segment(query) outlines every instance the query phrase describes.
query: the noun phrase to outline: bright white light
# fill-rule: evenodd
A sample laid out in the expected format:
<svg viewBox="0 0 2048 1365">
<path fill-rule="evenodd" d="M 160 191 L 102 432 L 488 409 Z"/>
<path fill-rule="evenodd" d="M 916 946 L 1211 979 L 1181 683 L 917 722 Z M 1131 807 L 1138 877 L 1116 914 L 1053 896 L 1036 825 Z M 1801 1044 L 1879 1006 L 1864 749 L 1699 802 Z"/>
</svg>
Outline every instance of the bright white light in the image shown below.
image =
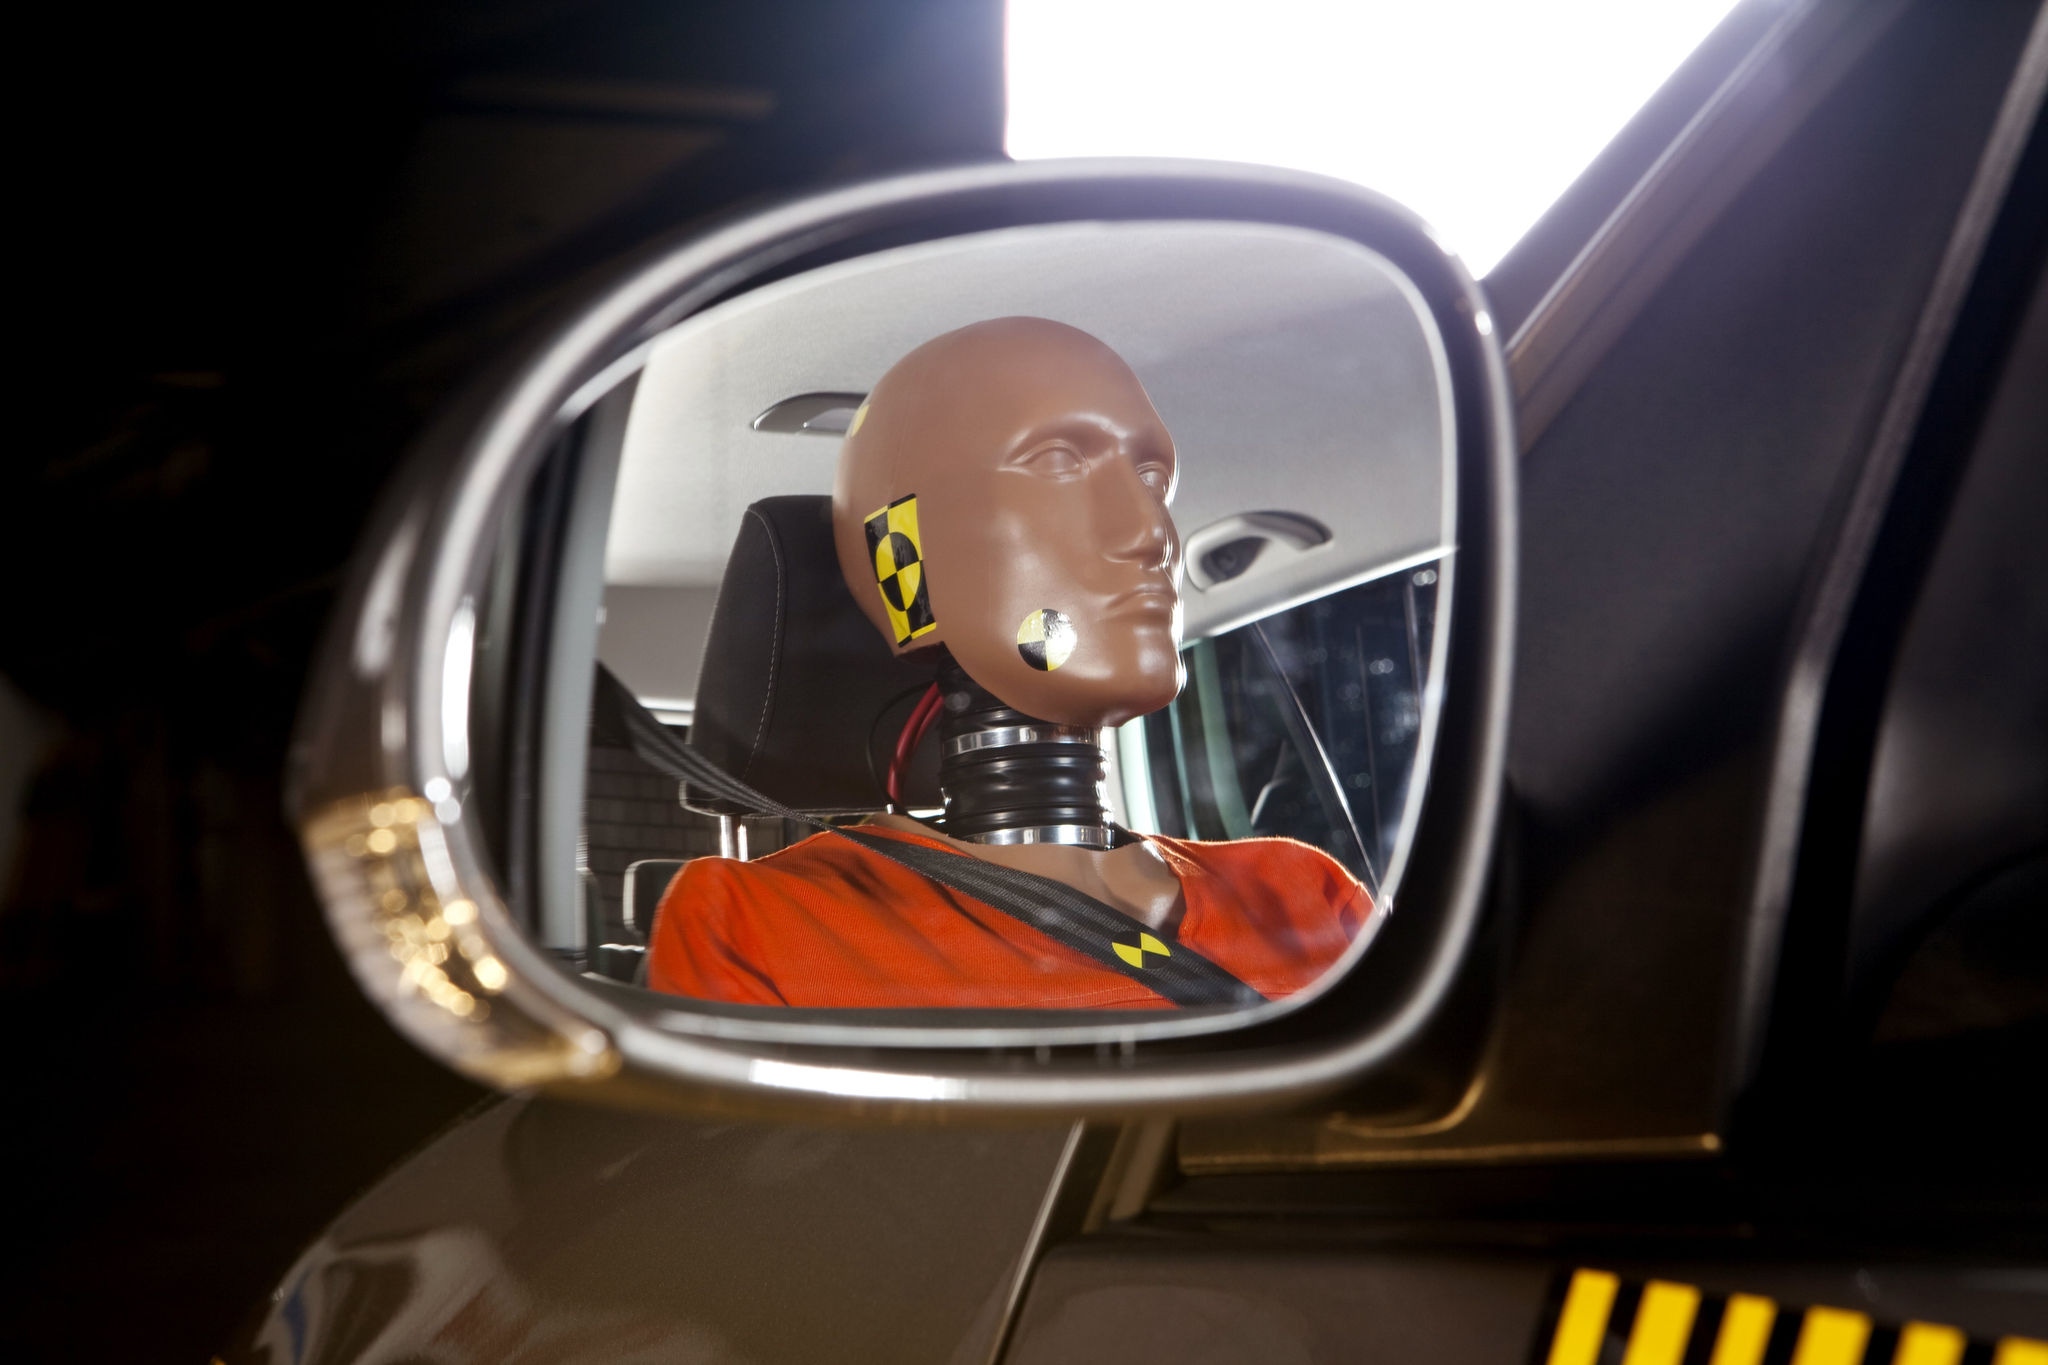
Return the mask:
<svg viewBox="0 0 2048 1365">
<path fill-rule="evenodd" d="M 749 1078 L 753 1083 L 777 1088 L 861 1098 L 931 1100 L 958 1098 L 965 1090 L 960 1082 L 937 1077 L 865 1071 L 808 1065 L 761 1059 L 749 1063 Z"/>
<path fill-rule="evenodd" d="M 1477 275 L 1489 271 L 1729 10 L 1734 0 L 1229 0 L 1008 0 L 1008 150 L 1013 157 L 1160 155 L 1260 162 L 1339 176 L 1385 193 L 1427 219 Z"/>
<path fill-rule="evenodd" d="M 467 739 L 469 693 L 474 644 L 475 611 L 472 601 L 465 597 L 453 615 L 445 648 L 442 705 L 442 739 L 444 764 L 450 776 L 458 779 L 466 775 L 469 753 Z"/>
</svg>

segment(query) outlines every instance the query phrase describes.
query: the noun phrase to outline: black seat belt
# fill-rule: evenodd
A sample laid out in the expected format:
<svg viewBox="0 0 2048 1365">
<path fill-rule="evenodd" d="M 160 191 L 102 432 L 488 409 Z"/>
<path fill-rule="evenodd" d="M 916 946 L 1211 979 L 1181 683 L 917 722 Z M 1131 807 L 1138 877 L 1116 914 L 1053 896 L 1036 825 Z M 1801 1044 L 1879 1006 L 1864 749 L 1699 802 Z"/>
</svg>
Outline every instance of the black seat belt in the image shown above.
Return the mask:
<svg viewBox="0 0 2048 1365">
<path fill-rule="evenodd" d="M 744 784 L 689 747 L 647 711 L 608 670 L 599 667 L 597 705 L 613 708 L 637 757 L 656 769 L 715 797 L 755 812 L 793 820 L 851 841 L 930 880 L 1010 916 L 1181 1006 L 1247 1006 L 1265 998 L 1225 969 L 1184 944 L 1168 943 L 1142 922 L 1062 882 L 966 855 L 834 825 L 786 806 Z"/>
</svg>

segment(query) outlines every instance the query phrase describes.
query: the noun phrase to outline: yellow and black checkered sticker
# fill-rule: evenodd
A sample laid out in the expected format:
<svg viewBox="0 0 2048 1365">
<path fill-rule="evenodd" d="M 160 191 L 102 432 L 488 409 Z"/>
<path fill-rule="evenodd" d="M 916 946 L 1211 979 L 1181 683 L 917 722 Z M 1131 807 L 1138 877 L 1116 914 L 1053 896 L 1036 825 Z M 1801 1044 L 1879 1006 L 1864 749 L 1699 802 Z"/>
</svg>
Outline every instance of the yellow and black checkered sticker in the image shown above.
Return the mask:
<svg viewBox="0 0 2048 1365">
<path fill-rule="evenodd" d="M 1049 607 L 1030 612 L 1020 625 L 1017 635 L 1017 643 L 1020 654 L 1031 667 L 1040 671 L 1051 671 L 1060 667 L 1072 654 L 1077 641 L 1077 633 L 1069 616 Z"/>
<path fill-rule="evenodd" d="M 1581 1268 L 1570 1275 L 1556 1313 L 1535 1356 L 1538 1365 L 1822 1365 L 2048 1365 L 2048 1343 L 2022 1337 L 1973 1341 L 1962 1329 L 1947 1325 L 1913 1320 L 1897 1326 L 1879 1324 L 1862 1312 L 1825 1306 L 1783 1307 L 1768 1297 L 1753 1294 L 1709 1295 L 1692 1285 L 1664 1280 L 1630 1281 L 1607 1271 Z"/>
<path fill-rule="evenodd" d="M 1155 965 L 1171 957 L 1171 951 L 1164 942 L 1149 932 L 1128 932 L 1116 935 L 1110 942 L 1118 957 L 1131 966 L 1142 969 Z"/>
<path fill-rule="evenodd" d="M 898 646 L 903 645 L 935 629 L 922 554 L 915 495 L 905 495 L 869 516 L 864 523 L 869 556 Z"/>
</svg>

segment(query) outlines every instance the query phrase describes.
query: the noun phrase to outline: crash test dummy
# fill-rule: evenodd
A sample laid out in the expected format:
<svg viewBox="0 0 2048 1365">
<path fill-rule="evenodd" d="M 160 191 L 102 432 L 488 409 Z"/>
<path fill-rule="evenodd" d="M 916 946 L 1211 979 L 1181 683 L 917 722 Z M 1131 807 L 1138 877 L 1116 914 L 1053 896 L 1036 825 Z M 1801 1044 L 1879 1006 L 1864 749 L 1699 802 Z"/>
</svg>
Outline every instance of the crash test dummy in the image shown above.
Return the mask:
<svg viewBox="0 0 2048 1365">
<path fill-rule="evenodd" d="M 1133 371 L 1100 340 L 1065 324 L 1017 316 L 974 324 L 922 344 L 885 373 L 853 420 L 838 465 L 832 517 L 840 567 L 856 602 L 896 652 L 931 658 L 937 685 L 926 701 L 941 748 L 942 821 L 929 824 L 896 812 L 870 818 L 863 833 L 940 848 L 1051 878 L 1113 907 L 1134 922 L 1107 960 L 1084 955 L 1027 923 L 828 832 L 752 862 L 706 857 L 689 862 L 664 894 L 650 940 L 649 985 L 703 1000 L 802 1007 L 1173 1008 L 1146 975 L 1178 952 L 1204 957 L 1268 1000 L 1286 997 L 1316 980 L 1358 935 L 1372 908 L 1363 885 L 1321 850 L 1284 838 L 1205 842 L 1132 834 L 1113 825 L 1102 801 L 1102 731 L 1171 704 L 1182 686 L 1179 540 L 1167 506 L 1177 477 L 1175 443 Z"/>
</svg>

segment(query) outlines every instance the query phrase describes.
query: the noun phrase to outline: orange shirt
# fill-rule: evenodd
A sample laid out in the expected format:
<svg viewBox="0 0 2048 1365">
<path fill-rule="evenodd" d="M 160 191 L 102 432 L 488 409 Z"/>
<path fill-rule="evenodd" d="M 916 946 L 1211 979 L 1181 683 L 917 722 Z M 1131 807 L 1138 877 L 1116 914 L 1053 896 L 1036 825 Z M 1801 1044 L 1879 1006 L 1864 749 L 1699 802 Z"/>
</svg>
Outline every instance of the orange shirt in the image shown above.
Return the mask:
<svg viewBox="0 0 2048 1365">
<path fill-rule="evenodd" d="M 820 834 L 754 862 L 703 857 L 686 864 L 662 896 L 650 942 L 648 982 L 656 990 L 720 1002 L 807 1007 L 1172 1008 L 1167 999 L 1010 916 L 950 890 L 836 835 Z M 1278 837 L 1209 843 L 1150 837 L 1181 882 L 1186 910 L 1174 942 L 1189 945 L 1270 999 L 1291 995 L 1316 979 L 1342 953 L 1367 919 L 1371 903 L 1362 885 L 1323 851 Z M 938 839 L 870 826 L 866 832 L 944 848 Z"/>
</svg>

